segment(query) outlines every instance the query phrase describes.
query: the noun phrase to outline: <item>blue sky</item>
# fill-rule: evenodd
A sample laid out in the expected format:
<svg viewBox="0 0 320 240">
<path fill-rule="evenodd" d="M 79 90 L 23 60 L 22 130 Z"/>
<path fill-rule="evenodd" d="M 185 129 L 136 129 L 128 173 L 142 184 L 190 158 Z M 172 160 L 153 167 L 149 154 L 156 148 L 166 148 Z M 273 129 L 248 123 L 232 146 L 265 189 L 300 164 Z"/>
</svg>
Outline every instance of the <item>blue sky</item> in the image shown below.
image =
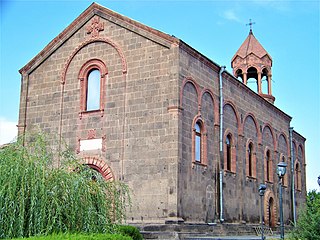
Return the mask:
<svg viewBox="0 0 320 240">
<path fill-rule="evenodd" d="M 228 71 L 232 72 L 230 61 L 234 54 L 248 35 L 249 29 L 246 23 L 251 19 L 256 23 L 253 27 L 253 32 L 255 36 L 273 58 L 273 77 L 272 88 L 273 94 L 276 98 L 275 105 L 294 118 L 291 123 L 295 130 L 307 138 L 306 147 L 307 171 L 307 189 L 319 189 L 316 180 L 320 172 L 320 106 L 319 51 L 320 8 L 318 0 L 310 1 L 253 0 L 197 1 L 171 1 L 167 0 L 157 1 L 119 1 L 96 1 L 102 5 L 135 20 L 181 39 L 220 65 L 226 65 Z M 91 1 L 42 1 L 38 0 L 30 1 L 2 1 L 0 7 L 1 28 L 0 37 L 0 144 L 11 140 L 16 133 L 15 126 L 18 120 L 20 85 L 20 75 L 17 71 L 26 64 L 93 2 Z"/>
</svg>

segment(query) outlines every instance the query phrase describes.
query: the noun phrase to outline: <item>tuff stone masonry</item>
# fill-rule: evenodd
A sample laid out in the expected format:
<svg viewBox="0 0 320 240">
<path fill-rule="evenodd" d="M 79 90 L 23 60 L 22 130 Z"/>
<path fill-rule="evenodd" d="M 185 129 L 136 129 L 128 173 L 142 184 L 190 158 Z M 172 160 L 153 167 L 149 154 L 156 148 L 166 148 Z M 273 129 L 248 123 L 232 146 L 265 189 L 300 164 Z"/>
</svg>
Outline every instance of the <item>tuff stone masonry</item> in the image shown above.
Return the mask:
<svg viewBox="0 0 320 240">
<path fill-rule="evenodd" d="M 29 129 L 36 127 L 42 130 L 59 136 L 59 141 L 54 143 L 58 150 L 64 140 L 78 155 L 82 162 L 99 171 L 107 181 L 118 180 L 125 182 L 132 190 L 133 205 L 128 214 L 128 223 L 163 223 L 168 222 L 203 223 L 259 223 L 260 210 L 259 183 L 265 183 L 267 187 L 264 199 L 264 220 L 267 225 L 276 226 L 279 220 L 278 211 L 279 200 L 278 189 L 277 163 L 283 161 L 288 164 L 287 173 L 283 181 L 284 219 L 287 224 L 294 219 L 293 209 L 297 209 L 306 201 L 305 168 L 305 138 L 295 131 L 289 132 L 291 117 L 273 105 L 275 99 L 271 92 L 271 74 L 272 60 L 251 32 L 232 60 L 234 76 L 181 40 L 158 31 L 93 3 L 73 22 L 25 66 L 20 71 L 22 76 L 19 121 L 19 135 L 23 134 Z M 257 93 L 246 86 L 249 78 L 257 82 L 258 89 Z M 91 84 L 94 70 L 99 73 L 96 85 Z M 263 93 L 263 82 L 268 82 L 267 92 Z M 92 101 L 98 103 L 92 109 L 89 105 Z M 93 101 L 91 95 L 97 97 Z"/>
</svg>

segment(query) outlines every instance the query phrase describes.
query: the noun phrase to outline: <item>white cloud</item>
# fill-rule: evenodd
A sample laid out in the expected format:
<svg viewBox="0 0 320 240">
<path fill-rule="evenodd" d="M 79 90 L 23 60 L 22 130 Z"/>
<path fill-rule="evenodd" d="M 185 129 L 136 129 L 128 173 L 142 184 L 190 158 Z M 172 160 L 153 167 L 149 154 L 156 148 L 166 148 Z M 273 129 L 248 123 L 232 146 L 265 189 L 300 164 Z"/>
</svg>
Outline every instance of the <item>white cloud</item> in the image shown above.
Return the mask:
<svg viewBox="0 0 320 240">
<path fill-rule="evenodd" d="M 240 20 L 233 9 L 230 9 L 223 12 L 223 17 L 228 20 L 232 21 L 241 22 Z"/>
<path fill-rule="evenodd" d="M 14 140 L 17 135 L 17 123 L 15 122 L 9 121 L 4 118 L 0 117 L 0 145 L 11 142 L 13 140 Z"/>
</svg>

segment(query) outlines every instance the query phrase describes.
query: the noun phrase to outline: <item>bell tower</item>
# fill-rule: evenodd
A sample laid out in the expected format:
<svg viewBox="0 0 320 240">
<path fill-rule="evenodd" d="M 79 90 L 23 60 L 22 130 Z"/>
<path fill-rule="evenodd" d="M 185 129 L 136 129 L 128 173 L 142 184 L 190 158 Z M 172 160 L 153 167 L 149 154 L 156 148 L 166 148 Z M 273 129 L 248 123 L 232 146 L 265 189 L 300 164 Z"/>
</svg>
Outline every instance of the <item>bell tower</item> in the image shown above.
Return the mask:
<svg viewBox="0 0 320 240">
<path fill-rule="evenodd" d="M 247 85 L 249 81 L 254 81 L 257 87 L 255 92 L 273 104 L 276 98 L 272 94 L 271 82 L 272 80 L 272 59 L 271 57 L 255 37 L 252 31 L 252 23 L 250 19 L 250 31 L 248 36 L 242 44 L 236 53 L 233 57 L 231 62 L 231 66 L 233 69 L 233 74 L 236 78 L 241 79 L 244 84 Z"/>
</svg>

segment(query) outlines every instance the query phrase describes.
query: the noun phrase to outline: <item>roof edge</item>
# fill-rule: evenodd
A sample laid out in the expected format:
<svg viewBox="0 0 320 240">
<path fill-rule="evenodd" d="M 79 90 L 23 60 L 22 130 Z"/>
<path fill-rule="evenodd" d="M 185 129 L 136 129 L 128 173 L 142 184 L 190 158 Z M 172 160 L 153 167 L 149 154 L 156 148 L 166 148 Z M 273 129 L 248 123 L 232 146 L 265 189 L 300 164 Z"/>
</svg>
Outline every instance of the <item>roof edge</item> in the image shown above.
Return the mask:
<svg viewBox="0 0 320 240">
<path fill-rule="evenodd" d="M 216 69 L 220 69 L 221 67 L 221 66 L 209 58 L 205 55 L 200 52 L 185 42 L 183 40 L 179 39 L 179 45 L 181 49 L 185 50 L 194 57 L 198 59 L 198 60 L 202 62 L 206 65 L 210 67 L 215 67 Z"/>
<path fill-rule="evenodd" d="M 302 141 L 306 141 L 306 138 L 299 133 L 297 131 L 293 130 L 293 133 L 297 135 L 298 136 L 304 140 Z"/>
<path fill-rule="evenodd" d="M 34 57 L 24 66 L 19 70 L 19 74 L 24 74 L 30 70 L 35 64 L 43 58 L 46 58 L 47 54 L 60 42 L 61 43 L 65 41 L 69 34 L 76 26 L 87 18 L 93 11 L 93 14 L 98 14 L 100 12 L 104 13 L 116 18 L 120 19 L 128 24 L 138 28 L 155 35 L 161 38 L 170 43 L 177 43 L 180 41 L 176 37 L 168 35 L 168 34 L 147 26 L 139 22 L 113 11 L 94 2 L 86 9 L 74 20 L 57 36 L 51 41 Z"/>
<path fill-rule="evenodd" d="M 239 85 L 240 86 L 241 86 L 247 90 L 253 94 L 251 95 L 253 95 L 261 100 L 261 102 L 266 103 L 264 104 L 271 106 L 269 107 L 273 108 L 285 117 L 290 121 L 292 120 L 292 117 L 273 104 L 268 101 L 261 96 L 257 93 L 251 89 L 246 85 L 233 76 L 231 72 L 226 71 L 224 72 L 228 75 L 229 79 L 233 79 L 231 80 L 235 82 L 234 83 Z"/>
</svg>

